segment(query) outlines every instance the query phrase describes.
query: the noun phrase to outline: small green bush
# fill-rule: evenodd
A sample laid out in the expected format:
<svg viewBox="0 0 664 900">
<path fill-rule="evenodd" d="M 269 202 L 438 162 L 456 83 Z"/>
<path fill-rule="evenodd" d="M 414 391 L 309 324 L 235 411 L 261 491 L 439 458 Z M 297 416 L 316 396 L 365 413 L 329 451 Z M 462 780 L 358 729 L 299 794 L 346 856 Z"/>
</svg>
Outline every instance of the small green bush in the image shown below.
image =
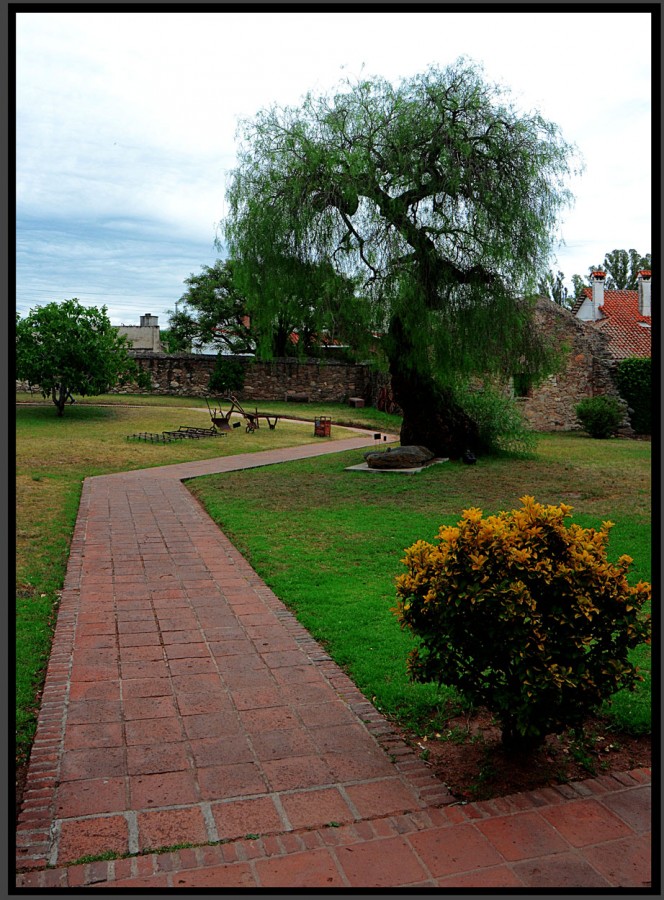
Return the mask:
<svg viewBox="0 0 664 900">
<path fill-rule="evenodd" d="M 582 427 L 592 438 L 603 439 L 611 437 L 616 431 L 623 421 L 623 412 L 617 399 L 609 396 L 600 396 L 591 398 L 586 398 L 576 405 L 575 410 L 578 419 Z"/>
<path fill-rule="evenodd" d="M 455 398 L 463 410 L 478 427 L 480 446 L 474 449 L 491 453 L 507 452 L 517 454 L 530 453 L 536 446 L 536 436 L 525 419 L 513 398 L 489 386 L 485 386 L 482 390 L 467 390 L 455 392 Z"/>
<path fill-rule="evenodd" d="M 650 639 L 650 618 L 640 614 L 644 603 L 650 598 L 650 585 L 642 581 L 632 588 L 626 578 L 632 559 L 623 555 L 615 566 L 607 561 L 606 552 L 610 521 L 597 530 L 565 525 L 571 506 L 541 506 L 531 497 L 522 497 L 522 508 L 483 518 L 481 509 L 466 509 L 456 527 L 440 527 L 437 545 L 420 540 L 406 550 L 406 572 L 397 578 L 397 616 L 403 628 L 410 630 L 420 641 L 408 658 L 408 672 L 414 682 L 436 682 L 456 688 L 467 703 L 487 707 L 500 721 L 504 745 L 527 750 L 542 742 L 547 734 L 580 727 L 587 716 L 620 688 L 632 688 L 640 677 L 628 657 L 628 650 Z"/>
<path fill-rule="evenodd" d="M 633 357 L 619 361 L 614 374 L 614 379 L 621 396 L 626 402 L 630 410 L 630 422 L 636 434 L 652 434 L 652 367 L 650 358 L 641 358 Z"/>
<path fill-rule="evenodd" d="M 240 360 L 218 354 L 216 359 L 215 366 L 208 383 L 208 389 L 210 393 L 217 394 L 224 394 L 240 392 L 244 386 L 245 374 L 245 370 L 244 366 Z"/>
</svg>

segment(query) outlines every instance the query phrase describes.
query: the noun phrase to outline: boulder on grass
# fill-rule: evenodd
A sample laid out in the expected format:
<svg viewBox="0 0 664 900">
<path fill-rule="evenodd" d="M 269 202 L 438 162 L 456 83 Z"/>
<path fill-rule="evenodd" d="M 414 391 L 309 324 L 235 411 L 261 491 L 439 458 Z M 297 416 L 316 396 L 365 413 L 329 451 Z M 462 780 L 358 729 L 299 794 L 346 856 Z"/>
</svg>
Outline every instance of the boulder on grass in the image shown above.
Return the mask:
<svg viewBox="0 0 664 900">
<path fill-rule="evenodd" d="M 369 451 L 363 455 L 370 468 L 395 469 L 418 468 L 434 458 L 434 454 L 424 446 L 403 446 L 396 448 L 389 448 L 384 451 Z"/>
</svg>

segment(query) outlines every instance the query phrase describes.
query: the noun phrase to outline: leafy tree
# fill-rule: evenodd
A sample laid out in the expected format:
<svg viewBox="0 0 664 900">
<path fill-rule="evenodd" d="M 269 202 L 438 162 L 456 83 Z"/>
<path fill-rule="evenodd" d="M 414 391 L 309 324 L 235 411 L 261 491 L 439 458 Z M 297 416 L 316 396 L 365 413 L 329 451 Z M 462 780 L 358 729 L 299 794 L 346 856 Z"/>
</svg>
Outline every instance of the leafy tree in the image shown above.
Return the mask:
<svg viewBox="0 0 664 900">
<path fill-rule="evenodd" d="M 653 405 L 652 400 L 652 359 L 648 358 L 631 357 L 621 360 L 613 371 L 614 379 L 621 396 L 627 403 L 631 425 L 637 434 L 651 434 Z"/>
<path fill-rule="evenodd" d="M 564 284 L 565 275 L 560 271 L 555 275 L 549 270 L 539 283 L 539 290 L 542 295 L 550 299 L 559 306 L 569 308 L 568 291 Z"/>
<path fill-rule="evenodd" d="M 172 354 L 183 352 L 191 352 L 191 346 L 183 339 L 181 335 L 174 333 L 172 329 L 168 328 L 160 331 L 160 340 L 162 348 L 165 353 Z"/>
<path fill-rule="evenodd" d="M 634 248 L 627 251 L 623 249 L 617 249 L 605 254 L 603 264 L 590 266 L 588 270 L 588 277 L 584 278 L 576 273 L 572 277 L 574 297 L 578 297 L 583 288 L 590 286 L 590 276 L 594 271 L 603 270 L 607 273 L 605 288 L 612 290 L 637 290 L 637 277 L 640 270 L 651 268 L 651 253 L 641 256 Z"/>
<path fill-rule="evenodd" d="M 192 347 L 198 349 L 208 344 L 237 353 L 249 353 L 254 351 L 255 346 L 248 329 L 246 301 L 234 286 L 232 264 L 228 261 L 217 260 L 213 266 L 203 266 L 200 273 L 191 275 L 184 281 L 188 288 L 180 299 L 181 308 L 169 312 L 169 329 L 178 350 L 190 351 Z"/>
<path fill-rule="evenodd" d="M 651 255 L 649 252 L 644 258 L 634 248 L 628 251 L 616 249 L 605 255 L 603 267 L 607 273 L 607 289 L 636 290 L 638 272 L 643 269 L 651 269 Z"/>
<path fill-rule="evenodd" d="M 304 278 L 307 264 L 329 263 L 335 271 L 361 281 L 368 327 L 382 333 L 395 399 L 404 412 L 401 442 L 423 444 L 437 454 L 455 456 L 480 443 L 477 427 L 463 409 L 463 386 L 471 375 L 504 376 L 514 371 L 542 372 L 552 359 L 532 323 L 532 303 L 519 298 L 533 295 L 552 249 L 552 234 L 560 209 L 572 199 L 565 185 L 573 149 L 561 140 L 557 127 L 536 114 L 520 114 L 497 87 L 485 83 L 476 67 L 461 60 L 445 70 L 432 68 L 395 86 L 379 78 L 346 84 L 335 97 L 306 95 L 300 108 L 268 108 L 242 125 L 239 159 L 227 192 L 229 208 L 223 232 L 252 316 L 259 309 L 265 321 L 275 316 L 284 275 L 283 260 L 297 259 L 303 267 L 295 277 Z"/>
<path fill-rule="evenodd" d="M 572 276 L 573 290 L 573 294 L 575 298 L 579 297 L 584 287 L 588 286 L 588 279 L 584 280 L 582 276 L 576 274 Z"/>
<path fill-rule="evenodd" d="M 74 402 L 73 393 L 83 396 L 103 394 L 117 384 L 133 381 L 149 390 L 149 376 L 141 371 L 128 354 L 128 342 L 109 321 L 105 308 L 85 307 L 75 298 L 36 307 L 24 319 L 17 315 L 16 328 L 16 378 L 39 386 L 43 397 L 51 397 L 58 415 L 62 417 L 67 400 Z"/>
<path fill-rule="evenodd" d="M 354 339 L 358 347 L 364 344 L 360 337 L 365 333 L 360 302 L 355 293 L 355 282 L 324 259 L 313 261 L 285 254 L 271 260 L 269 266 L 251 274 L 238 263 L 234 262 L 234 269 L 238 271 L 237 282 L 247 297 L 251 321 L 251 333 L 255 336 L 257 353 L 264 358 L 294 356 L 316 356 L 320 354 L 320 344 L 325 341 Z"/>
<path fill-rule="evenodd" d="M 337 337 L 348 331 L 348 317 L 355 307 L 353 282 L 333 269 L 329 263 L 314 264 L 283 256 L 279 261 L 279 281 L 263 288 L 277 291 L 274 303 L 264 302 L 264 297 L 250 309 L 242 290 L 238 289 L 237 266 L 232 260 L 217 260 L 213 267 L 204 266 L 199 274 L 190 276 L 185 282 L 189 287 L 181 299 L 182 307 L 169 314 L 169 325 L 179 349 L 199 348 L 209 344 L 236 354 L 257 352 L 267 356 L 313 355 L 319 352 L 320 328 L 324 328 L 327 337 Z M 313 314 L 316 305 L 327 310 L 323 320 Z"/>
</svg>

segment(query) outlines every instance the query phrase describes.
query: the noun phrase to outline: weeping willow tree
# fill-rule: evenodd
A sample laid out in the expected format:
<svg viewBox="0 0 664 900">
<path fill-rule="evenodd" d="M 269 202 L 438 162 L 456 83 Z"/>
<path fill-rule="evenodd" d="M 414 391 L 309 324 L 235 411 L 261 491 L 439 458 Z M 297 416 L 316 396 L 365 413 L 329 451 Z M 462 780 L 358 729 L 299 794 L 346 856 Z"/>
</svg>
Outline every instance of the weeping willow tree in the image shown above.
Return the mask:
<svg viewBox="0 0 664 900">
<path fill-rule="evenodd" d="M 379 78 L 344 84 L 336 96 L 306 96 L 299 108 L 270 107 L 241 125 L 238 163 L 227 186 L 228 214 L 222 232 L 237 267 L 238 279 L 255 315 L 272 320 L 285 286 L 298 268 L 291 263 L 326 264 L 361 286 L 362 315 L 353 315 L 355 334 L 380 333 L 390 370 L 393 392 L 404 413 L 401 442 L 425 445 L 436 454 L 453 456 L 480 445 L 477 425 L 463 409 L 464 387 L 476 376 L 490 379 L 514 372 L 527 373 L 534 379 L 551 369 L 553 354 L 532 324 L 532 296 L 549 263 L 558 216 L 572 198 L 566 185 L 574 149 L 562 140 L 558 128 L 538 115 L 519 113 L 501 88 L 486 83 L 478 67 L 461 60 L 444 70 L 432 68 L 395 86 Z M 323 318 L 330 313 L 323 301 L 319 310 Z"/>
</svg>

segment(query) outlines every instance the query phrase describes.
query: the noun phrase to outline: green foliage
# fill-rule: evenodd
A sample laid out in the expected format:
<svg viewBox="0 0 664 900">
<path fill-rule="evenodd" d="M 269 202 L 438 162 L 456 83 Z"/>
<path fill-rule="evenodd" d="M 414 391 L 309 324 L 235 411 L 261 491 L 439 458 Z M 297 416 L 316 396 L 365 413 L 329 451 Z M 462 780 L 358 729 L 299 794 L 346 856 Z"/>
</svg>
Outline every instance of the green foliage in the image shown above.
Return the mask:
<svg viewBox="0 0 664 900">
<path fill-rule="evenodd" d="M 532 325 L 532 307 L 520 298 L 531 296 L 549 261 L 558 214 L 572 199 L 566 184 L 575 150 L 561 139 L 558 128 L 535 113 L 521 114 L 502 90 L 485 82 L 479 69 L 462 60 L 444 69 L 432 68 L 395 86 L 380 78 L 345 83 L 334 96 L 307 96 L 299 109 L 271 107 L 241 125 L 242 143 L 227 194 L 229 213 L 223 225 L 225 241 L 237 266 L 253 319 L 274 321 L 280 304 L 312 266 L 332 269 L 355 283 L 358 314 L 350 317 L 355 339 L 372 331 L 385 335 L 380 343 L 389 360 L 395 398 L 404 413 L 404 429 L 434 450 L 422 428 L 435 417 L 421 414 L 434 397 L 442 407 L 436 422 L 456 420 L 461 431 L 468 425 L 448 407 L 450 390 L 435 391 L 432 378 L 446 389 L 460 376 L 513 373 L 525 357 L 533 371 L 546 369 L 550 361 L 544 337 Z M 318 290 L 311 295 L 311 310 L 317 324 L 329 311 Z"/>
<path fill-rule="evenodd" d="M 179 308 L 169 313 L 169 324 L 179 349 L 197 349 L 210 344 L 237 354 L 256 353 L 263 358 L 320 355 L 321 342 L 354 337 L 354 344 L 358 345 L 358 321 L 354 282 L 334 269 L 328 261 L 312 262 L 284 256 L 272 259 L 269 266 L 258 276 L 239 260 L 217 260 L 213 267 L 204 266 L 201 272 L 186 279 L 188 290 L 181 298 Z M 315 315 L 316 306 L 322 312 Z"/>
<path fill-rule="evenodd" d="M 651 253 L 641 256 L 635 249 L 625 250 L 616 249 L 605 255 L 602 267 L 608 274 L 606 285 L 607 289 L 632 290 L 637 290 L 637 278 L 639 270 L 651 268 Z"/>
<path fill-rule="evenodd" d="M 571 300 L 568 296 L 568 291 L 564 284 L 565 275 L 560 271 L 555 274 L 549 270 L 539 282 L 538 288 L 543 297 L 547 297 L 560 306 L 568 309 L 572 305 Z"/>
<path fill-rule="evenodd" d="M 407 660 L 410 677 L 417 682 L 434 681 L 455 687 L 468 702 L 489 708 L 500 720 L 505 745 L 526 748 L 541 743 L 547 734 L 581 726 L 585 718 L 618 689 L 633 687 L 640 678 L 627 651 L 650 640 L 650 617 L 642 615 L 642 607 L 650 598 L 650 585 L 643 581 L 631 587 L 626 579 L 632 560 L 624 554 L 615 565 L 607 560 L 606 549 L 611 522 L 604 522 L 599 530 L 564 524 L 571 512 L 570 506 L 544 506 L 525 496 L 521 508 L 484 518 L 479 508 L 466 509 L 457 525 L 440 527 L 437 545 L 420 540 L 407 549 L 404 561 L 408 571 L 397 578 L 397 615 L 403 628 L 410 630 L 420 641 Z"/>
<path fill-rule="evenodd" d="M 528 373 L 524 373 L 515 373 L 512 377 L 512 382 L 514 394 L 517 397 L 524 397 L 529 395 L 533 387 L 533 379 Z"/>
<path fill-rule="evenodd" d="M 604 260 L 601 265 L 593 265 L 588 267 L 588 276 L 584 278 L 577 274 L 572 276 L 574 298 L 578 298 L 583 288 L 590 285 L 590 273 L 599 270 L 604 270 L 607 274 L 605 288 L 611 290 L 637 290 L 637 274 L 643 269 L 651 269 L 651 253 L 642 256 L 635 250 L 616 249 L 605 254 Z"/>
<path fill-rule="evenodd" d="M 255 342 L 248 329 L 247 306 L 245 298 L 235 285 L 233 264 L 229 261 L 217 260 L 213 266 L 203 266 L 200 273 L 190 275 L 185 281 L 187 289 L 180 299 L 175 311 L 169 311 L 169 329 L 177 349 L 190 352 L 192 347 L 199 350 L 204 346 L 212 344 L 235 353 L 250 353 L 255 351 Z"/>
<path fill-rule="evenodd" d="M 588 280 L 577 274 L 574 274 L 571 279 L 573 284 L 573 294 L 574 298 L 578 298 L 585 287 L 588 286 Z"/>
<path fill-rule="evenodd" d="M 617 399 L 609 396 L 599 396 L 590 398 L 585 398 L 576 405 L 575 410 L 577 417 L 583 428 L 591 437 L 599 439 L 609 438 L 616 432 L 623 420 L 623 412 Z"/>
<path fill-rule="evenodd" d="M 191 353 L 191 345 L 183 337 L 183 335 L 169 328 L 160 330 L 160 340 L 163 351 L 168 354 L 187 353 Z"/>
<path fill-rule="evenodd" d="M 651 579 L 650 486 L 651 444 L 637 441 L 597 442 L 580 433 L 541 434 L 534 456 L 524 461 L 502 456 L 486 458 L 477 466 L 450 463 L 429 468 L 413 479 L 396 476 L 358 478 L 343 467 L 363 461 L 359 451 L 196 480 L 187 484 L 254 568 L 362 690 L 382 710 L 422 734 L 433 718 L 446 717 L 445 702 L 457 696 L 453 689 L 409 682 L 403 663 L 415 641 L 410 633 L 402 632 L 389 609 L 394 592 L 394 561 L 421 535 L 432 541 L 441 523 L 455 525 L 461 508 L 478 505 L 492 511 L 513 507 L 526 482 L 531 492 L 551 502 L 573 487 L 579 495 L 574 520 L 588 528 L 598 528 L 607 517 L 619 522 L 611 532 L 612 562 L 625 552 L 634 557 L 629 582 Z M 625 690 L 614 696 L 608 713 L 618 728 L 624 727 L 626 703 L 633 705 L 631 723 L 646 734 L 650 729 L 650 686 L 647 680 L 633 692 Z M 629 655 L 643 673 L 650 667 L 650 646 L 642 645 Z"/>
<path fill-rule="evenodd" d="M 216 360 L 214 369 L 210 377 L 208 385 L 208 391 L 213 394 L 224 395 L 241 391 L 244 385 L 245 375 L 245 368 L 241 361 L 236 359 L 219 354 Z"/>
<path fill-rule="evenodd" d="M 150 387 L 149 376 L 141 371 L 128 354 L 128 342 L 111 324 L 106 314 L 106 308 L 85 307 L 76 298 L 36 307 L 23 320 L 17 314 L 16 333 L 16 378 L 38 386 L 45 398 L 50 396 L 56 406 L 58 416 L 62 416 L 67 401 L 74 402 L 73 394 L 98 395 L 107 391 L 118 383 L 135 382 L 146 389 Z"/>
<path fill-rule="evenodd" d="M 650 358 L 640 358 L 634 357 L 622 360 L 618 363 L 614 375 L 615 381 L 621 396 L 628 403 L 631 426 L 639 434 L 650 434 L 652 429 L 652 366 Z"/>
<path fill-rule="evenodd" d="M 506 452 L 511 453 L 530 453 L 536 445 L 536 435 L 530 428 L 514 400 L 503 392 L 487 385 L 481 390 L 466 390 L 457 396 L 457 401 L 461 407 L 477 425 L 480 439 L 480 447 L 470 448 L 492 453 Z"/>
<path fill-rule="evenodd" d="M 366 311 L 362 298 L 356 294 L 356 280 L 341 271 L 337 271 L 327 259 L 309 260 L 285 253 L 272 255 L 269 261 L 263 259 L 257 271 L 245 260 L 234 261 L 234 268 L 237 286 L 246 294 L 251 315 L 251 329 L 256 341 L 257 353 L 264 358 L 293 356 L 308 357 L 321 356 L 321 344 L 331 345 L 339 341 L 348 344 L 354 354 L 363 351 L 368 344 L 369 330 L 365 321 Z"/>
</svg>

